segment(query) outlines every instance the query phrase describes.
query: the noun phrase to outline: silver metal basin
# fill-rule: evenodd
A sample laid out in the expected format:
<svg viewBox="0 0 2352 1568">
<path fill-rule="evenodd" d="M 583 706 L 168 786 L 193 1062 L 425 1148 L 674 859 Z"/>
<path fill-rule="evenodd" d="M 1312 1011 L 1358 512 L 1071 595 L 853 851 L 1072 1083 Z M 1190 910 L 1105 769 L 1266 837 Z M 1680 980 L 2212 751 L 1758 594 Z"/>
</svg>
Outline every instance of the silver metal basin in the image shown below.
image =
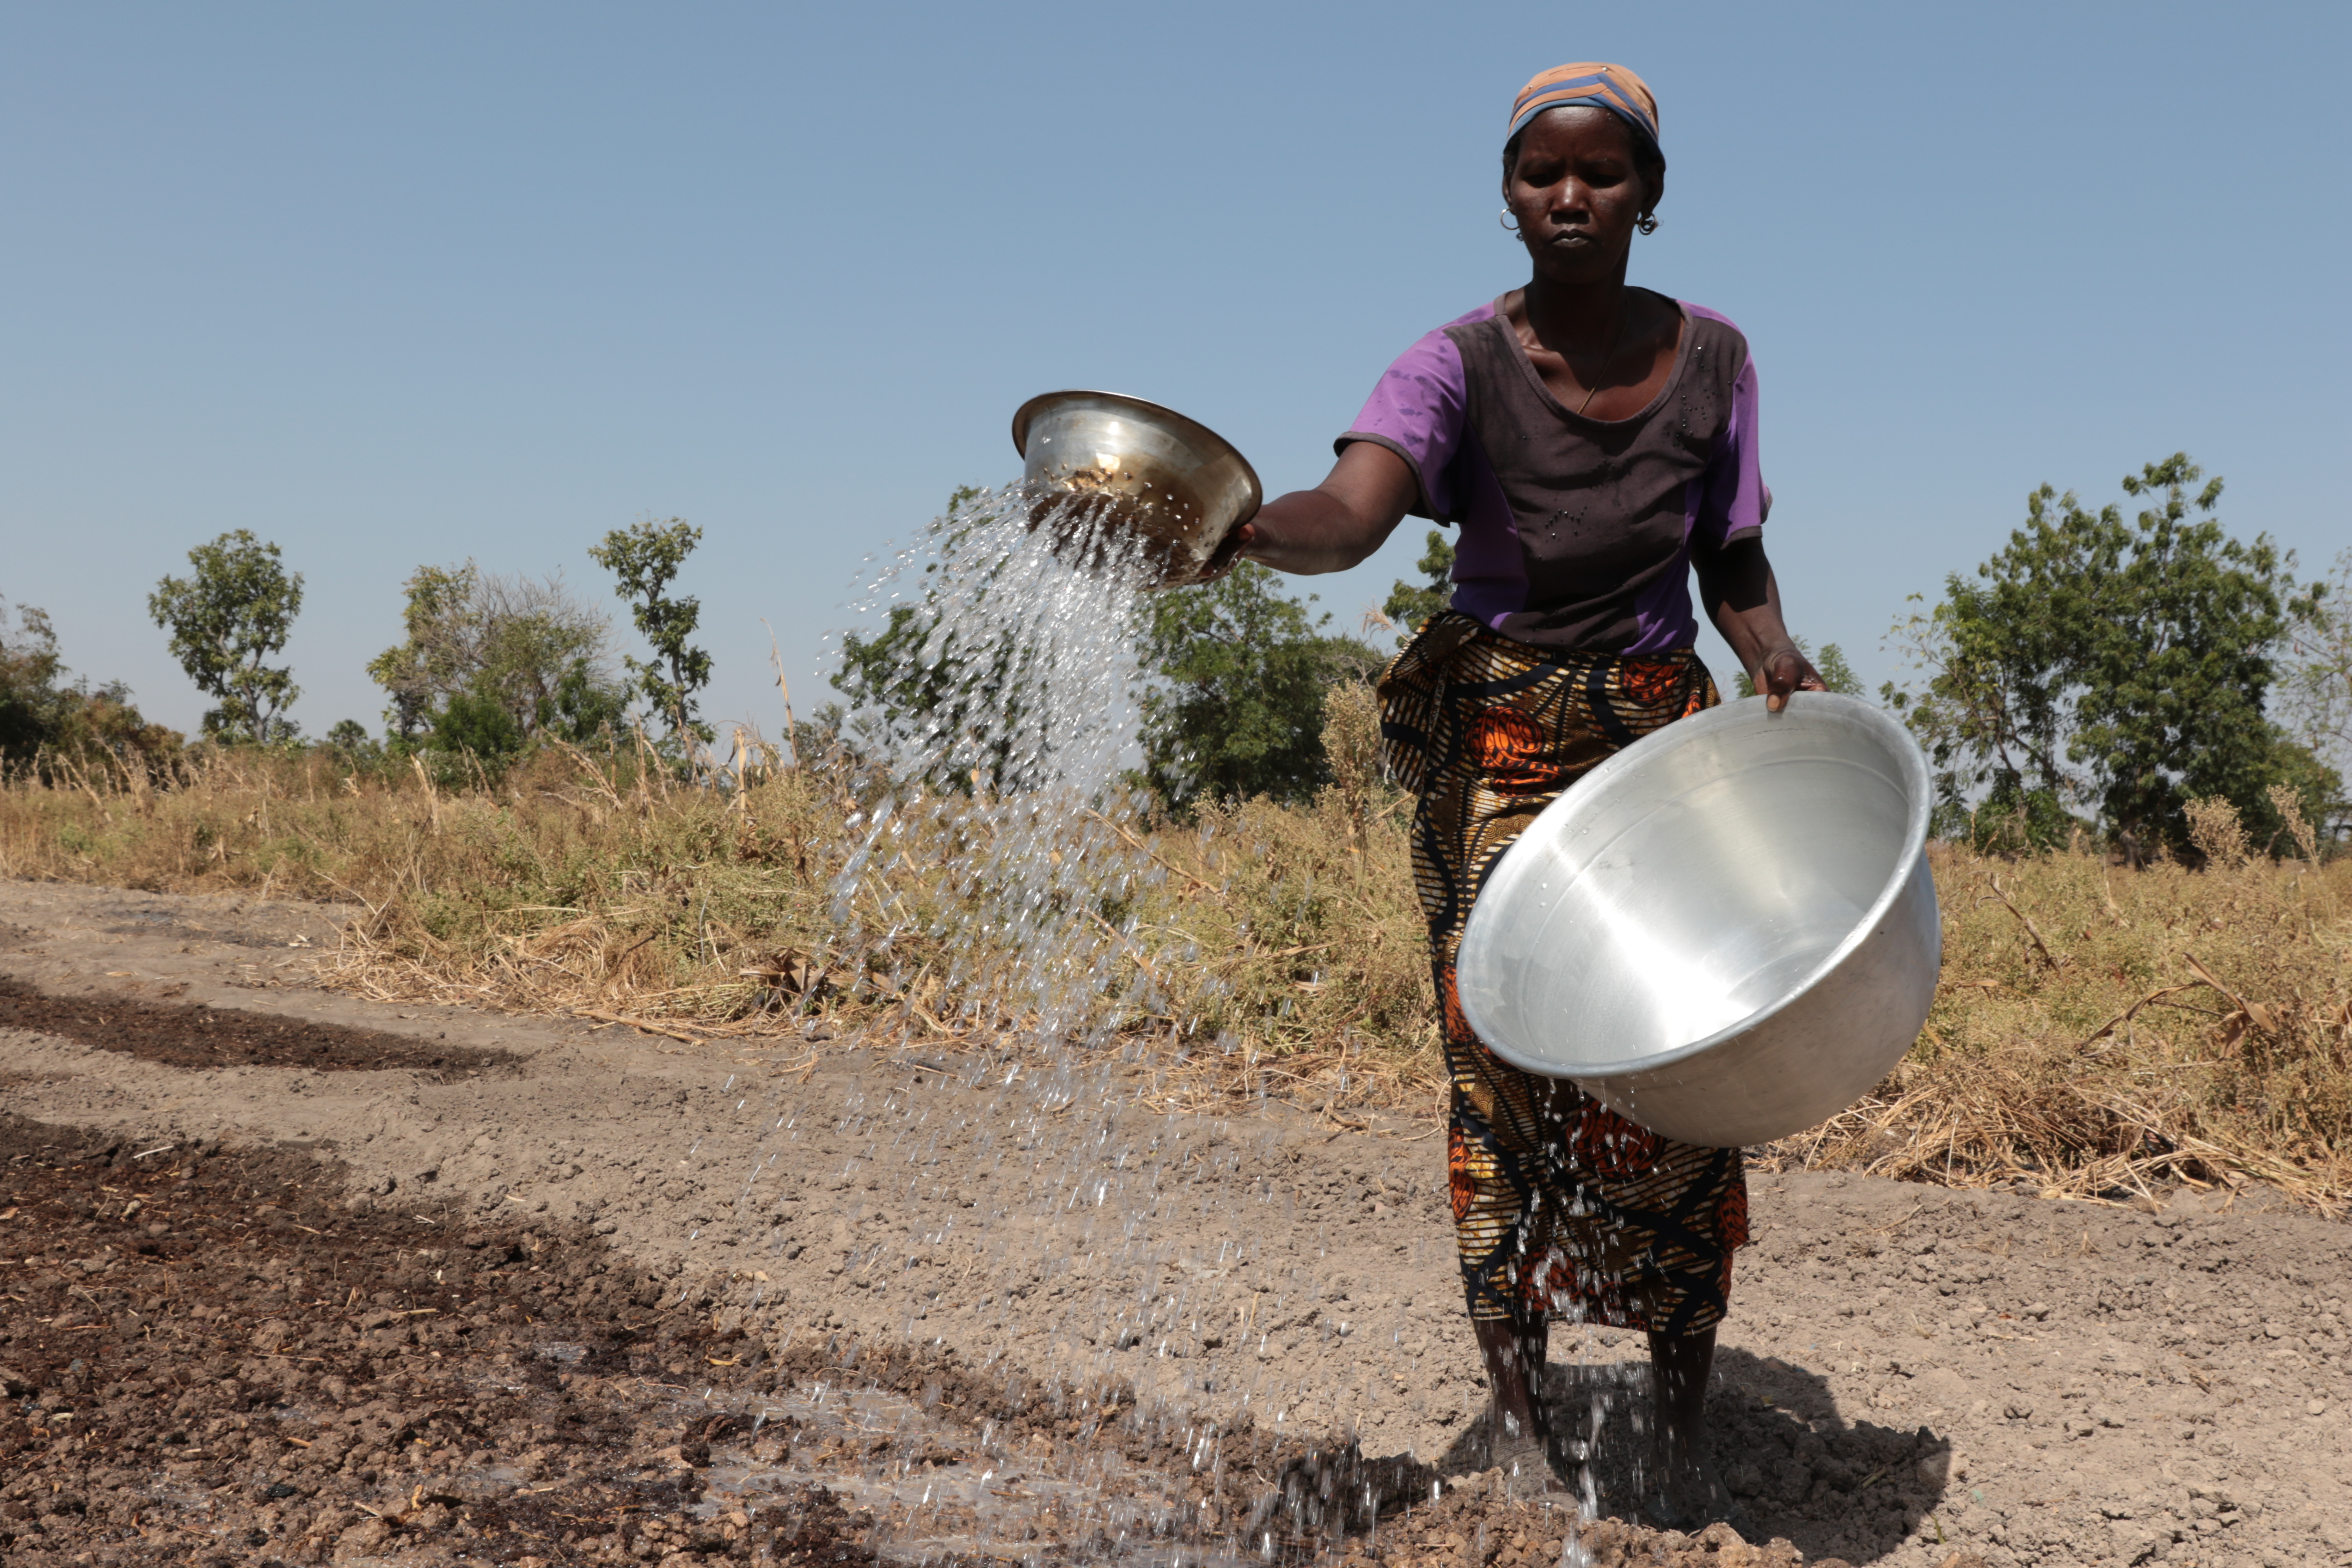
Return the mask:
<svg viewBox="0 0 2352 1568">
<path fill-rule="evenodd" d="M 1063 526 L 1126 528 L 1139 535 L 1160 587 L 1199 582 L 1218 543 L 1257 511 L 1263 498 L 1261 481 L 1238 450 L 1205 426 L 1167 407 L 1122 395 L 1094 391 L 1063 391 L 1040 395 L 1024 403 L 1013 418 L 1013 442 L 1024 459 L 1024 477 L 1034 488 L 1100 498 L 1100 507 L 1060 511 Z"/>
<path fill-rule="evenodd" d="M 1456 964 L 1465 1020 L 1495 1053 L 1526 1070 L 1570 1079 L 1630 1120 L 1674 1140 L 1717 1147 L 1757 1144 L 1807 1129 L 1853 1104 L 1889 1071 L 1916 1037 L 1929 1009 L 1942 954 L 1936 894 L 1924 851 L 1932 796 L 1926 762 L 1907 731 L 1876 706 L 1839 695 L 1798 692 L 1777 716 L 1759 698 L 1730 703 L 1672 723 L 1610 758 L 1547 808 L 1502 858 L 1474 905 Z"/>
</svg>

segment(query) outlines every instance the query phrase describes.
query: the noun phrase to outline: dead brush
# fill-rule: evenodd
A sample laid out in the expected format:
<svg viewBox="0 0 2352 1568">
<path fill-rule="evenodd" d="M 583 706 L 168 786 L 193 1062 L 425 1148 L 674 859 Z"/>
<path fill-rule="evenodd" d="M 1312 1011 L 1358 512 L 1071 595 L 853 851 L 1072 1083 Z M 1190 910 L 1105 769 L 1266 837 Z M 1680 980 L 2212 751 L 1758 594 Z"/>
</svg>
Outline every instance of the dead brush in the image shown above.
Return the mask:
<svg viewBox="0 0 2352 1568">
<path fill-rule="evenodd" d="M 2209 808 L 2206 869 L 2163 862 L 2132 872 L 2079 850 L 2005 861 L 1940 845 L 1933 852 L 1946 932 L 1943 978 L 1922 1040 L 1872 1097 L 1823 1126 L 1767 1151 L 1776 1163 L 1971 1185 L 2013 1183 L 2068 1197 L 2145 1195 L 2160 1184 L 2267 1183 L 2323 1210 L 2352 1205 L 2352 1005 L 2345 963 L 2352 941 L 2337 897 L 2352 862 L 2320 870 L 2227 854 L 2238 841 Z"/>
<path fill-rule="evenodd" d="M 818 950 L 825 931 L 824 877 L 836 867 L 841 811 L 815 775 L 776 768 L 753 773 L 730 790 L 679 781 L 666 769 L 548 752 L 501 792 L 444 799 L 413 875 L 385 890 L 360 889 L 369 911 L 348 929 L 344 949 L 327 973 L 330 983 L 366 994 L 469 1001 L 517 1011 L 579 1013 L 681 1033 L 776 1032 L 826 999 L 824 989 L 772 971 L 775 953 Z"/>
<path fill-rule="evenodd" d="M 621 1021 L 683 1041 L 800 1051 L 809 1024 L 919 1037 L 926 1050 L 1014 1047 L 1036 1021 L 975 1002 L 1019 952 L 926 935 L 982 889 L 951 884 L 917 825 L 870 891 L 904 921 L 888 950 L 835 946 L 835 880 L 854 844 L 850 774 L 753 761 L 737 788 L 683 783 L 643 756 L 547 751 L 489 784 L 449 789 L 406 770 L 359 774 L 327 760 L 221 754 L 189 762 L 154 787 L 18 778 L 0 788 L 0 874 L 183 891 L 235 890 L 335 901 L 354 910 L 324 982 L 360 994 Z M 2130 871 L 2086 850 L 2002 858 L 1938 845 L 1931 852 L 1945 919 L 1945 974 L 1921 1041 L 1874 1095 L 1822 1127 L 1759 1152 L 1766 1163 L 1850 1169 L 1909 1179 L 2116 1198 L 2173 1183 L 2267 1183 L 2322 1209 L 2352 1205 L 2352 1018 L 2342 897 L 2352 861 L 2323 867 L 2289 819 L 2301 862 L 2212 854 L 2201 871 L 2167 861 Z M 1446 1097 L 1406 833 L 1410 804 L 1377 777 L 1368 695 L 1340 691 L 1331 704 L 1336 784 L 1306 807 L 1257 801 L 1205 810 L 1190 824 L 1112 820 L 1131 854 L 1090 904 L 1102 1011 L 1091 1021 L 1150 1065 L 1150 1098 L 1170 1109 L 1208 1109 L 1273 1098 L 1349 1125 L 1378 1110 L 1434 1126 Z"/>
</svg>

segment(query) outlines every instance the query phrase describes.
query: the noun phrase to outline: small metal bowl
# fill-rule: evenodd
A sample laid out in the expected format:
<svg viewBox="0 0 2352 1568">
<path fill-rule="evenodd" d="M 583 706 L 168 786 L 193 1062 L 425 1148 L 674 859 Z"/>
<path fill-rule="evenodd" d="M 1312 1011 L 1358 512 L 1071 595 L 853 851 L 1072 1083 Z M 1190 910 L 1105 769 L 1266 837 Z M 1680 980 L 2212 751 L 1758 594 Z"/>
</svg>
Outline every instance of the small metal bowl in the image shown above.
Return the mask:
<svg viewBox="0 0 2352 1568">
<path fill-rule="evenodd" d="M 1933 796 L 1926 761 L 1906 729 L 1876 706 L 1840 695 L 1801 692 L 1777 716 L 1758 698 L 1724 705 L 1669 724 L 1606 760 L 1546 809 L 1504 855 L 1476 898 L 1458 954 L 1455 982 L 1466 1022 L 1497 1056 L 1528 1071 L 1570 1079 L 1633 1121 L 1679 1142 L 1715 1146 L 1752 1146 L 1811 1128 L 1851 1105 L 1885 1077 L 1918 1036 L 1933 998 L 1941 960 L 1937 897 L 1924 849 Z"/>
<path fill-rule="evenodd" d="M 1024 479 L 1036 490 L 1100 498 L 1101 505 L 1074 513 L 1087 529 L 1105 525 L 1131 530 L 1141 536 L 1143 553 L 1160 588 L 1200 582 L 1217 547 L 1263 504 L 1262 486 L 1252 467 L 1234 447 L 1202 425 L 1162 405 L 1113 393 L 1073 390 L 1045 394 L 1024 404 L 1013 417 L 1013 443 L 1024 460 Z"/>
</svg>

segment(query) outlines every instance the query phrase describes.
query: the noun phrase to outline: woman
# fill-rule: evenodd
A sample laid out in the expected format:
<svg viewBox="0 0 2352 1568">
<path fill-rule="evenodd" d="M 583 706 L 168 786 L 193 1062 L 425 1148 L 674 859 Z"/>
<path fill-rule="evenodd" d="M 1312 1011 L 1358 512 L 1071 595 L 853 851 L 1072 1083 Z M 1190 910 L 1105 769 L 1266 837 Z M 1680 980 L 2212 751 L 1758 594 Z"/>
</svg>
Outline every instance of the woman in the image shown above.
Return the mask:
<svg viewBox="0 0 2352 1568">
<path fill-rule="evenodd" d="M 1544 806 L 1608 753 L 1720 698 L 1695 652 L 1690 573 L 1713 621 L 1776 711 L 1793 691 L 1826 689 L 1787 631 L 1759 536 L 1770 500 L 1758 471 L 1756 377 L 1743 336 L 1723 316 L 1624 283 L 1634 233 L 1653 232 L 1665 170 L 1654 95 L 1635 74 L 1615 64 L 1576 63 L 1541 73 L 1517 95 L 1503 151 L 1503 222 L 1532 258 L 1528 282 L 1415 342 L 1382 377 L 1320 486 L 1271 500 L 1232 542 L 1238 555 L 1294 574 L 1344 570 L 1372 554 L 1406 513 L 1460 525 L 1452 603 L 1401 651 L 1379 689 L 1391 770 L 1418 798 L 1412 842 L 1453 1086 L 1449 1169 L 1462 1274 L 1493 1393 L 1496 1461 L 1530 1484 L 1555 1485 L 1540 1390 L 1548 1321 L 1554 1318 L 1646 1331 L 1654 1367 L 1658 1522 L 1691 1526 L 1728 1508 L 1705 1452 L 1702 1403 L 1736 1248 L 1747 1242 L 1745 1183 L 1738 1152 L 1674 1144 L 1618 1118 L 1570 1084 L 1522 1073 L 1489 1053 L 1467 1028 L 1454 987 L 1454 959 L 1472 900 L 1500 854 Z"/>
</svg>

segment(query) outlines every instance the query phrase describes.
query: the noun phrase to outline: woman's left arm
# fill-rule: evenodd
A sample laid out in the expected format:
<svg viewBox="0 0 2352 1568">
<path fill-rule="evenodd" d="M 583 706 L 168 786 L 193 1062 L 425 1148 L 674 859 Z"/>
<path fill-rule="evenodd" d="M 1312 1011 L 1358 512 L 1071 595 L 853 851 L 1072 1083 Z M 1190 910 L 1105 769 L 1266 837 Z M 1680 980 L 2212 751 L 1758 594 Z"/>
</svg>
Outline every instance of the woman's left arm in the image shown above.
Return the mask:
<svg viewBox="0 0 2352 1568">
<path fill-rule="evenodd" d="M 1777 584 L 1759 536 L 1750 535 L 1713 550 L 1694 552 L 1703 605 L 1774 712 L 1785 707 L 1790 693 L 1799 690 L 1827 691 L 1825 682 L 1789 634 L 1783 620 Z"/>
</svg>

